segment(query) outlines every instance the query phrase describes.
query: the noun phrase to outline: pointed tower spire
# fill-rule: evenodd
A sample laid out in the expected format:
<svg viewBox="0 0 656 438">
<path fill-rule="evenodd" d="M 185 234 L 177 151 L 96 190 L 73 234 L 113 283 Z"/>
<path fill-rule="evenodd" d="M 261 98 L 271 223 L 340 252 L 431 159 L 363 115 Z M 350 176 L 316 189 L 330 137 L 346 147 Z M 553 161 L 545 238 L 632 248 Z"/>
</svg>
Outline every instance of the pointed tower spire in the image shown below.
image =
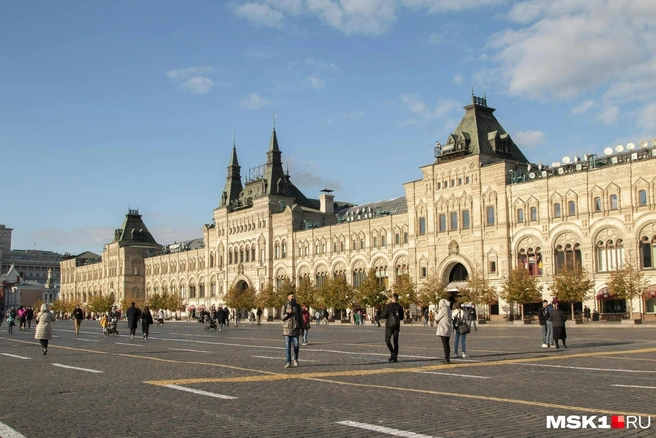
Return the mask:
<svg viewBox="0 0 656 438">
<path fill-rule="evenodd" d="M 240 172 L 241 167 L 238 163 L 235 140 L 235 134 L 233 131 L 233 147 L 229 165 L 227 167 L 227 180 L 221 197 L 220 206 L 221 207 L 228 205 L 233 201 L 238 200 L 240 194 L 243 188 L 242 186 Z"/>
<path fill-rule="evenodd" d="M 275 127 L 275 114 L 274 116 L 274 126 L 269 147 L 267 154 L 267 161 L 265 166 L 264 177 L 268 182 L 267 190 L 266 194 L 270 195 L 291 196 L 287 183 L 287 179 L 283 169 L 281 157 L 282 153 L 279 148 Z"/>
</svg>

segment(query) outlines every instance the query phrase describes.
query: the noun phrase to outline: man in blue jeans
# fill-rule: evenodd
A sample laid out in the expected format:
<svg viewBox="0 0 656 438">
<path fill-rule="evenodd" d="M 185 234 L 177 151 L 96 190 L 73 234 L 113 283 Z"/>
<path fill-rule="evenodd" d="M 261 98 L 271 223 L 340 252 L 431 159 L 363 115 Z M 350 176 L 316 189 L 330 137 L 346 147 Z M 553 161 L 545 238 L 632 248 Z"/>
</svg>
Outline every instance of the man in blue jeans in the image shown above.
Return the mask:
<svg viewBox="0 0 656 438">
<path fill-rule="evenodd" d="M 552 322 L 548 320 L 549 316 L 553 310 L 553 306 L 549 304 L 547 300 L 543 300 L 543 306 L 538 312 L 538 317 L 542 332 L 542 348 L 549 348 L 553 343 L 553 327 Z"/>
<path fill-rule="evenodd" d="M 296 367 L 299 365 L 298 359 L 299 349 L 299 337 L 301 333 L 302 325 L 302 314 L 300 306 L 296 302 L 294 294 L 290 293 L 287 298 L 287 303 L 284 305 L 282 314 L 283 330 L 283 335 L 285 340 L 286 363 L 285 368 Z M 294 354 L 292 361 L 291 348 L 293 344 Z"/>
</svg>

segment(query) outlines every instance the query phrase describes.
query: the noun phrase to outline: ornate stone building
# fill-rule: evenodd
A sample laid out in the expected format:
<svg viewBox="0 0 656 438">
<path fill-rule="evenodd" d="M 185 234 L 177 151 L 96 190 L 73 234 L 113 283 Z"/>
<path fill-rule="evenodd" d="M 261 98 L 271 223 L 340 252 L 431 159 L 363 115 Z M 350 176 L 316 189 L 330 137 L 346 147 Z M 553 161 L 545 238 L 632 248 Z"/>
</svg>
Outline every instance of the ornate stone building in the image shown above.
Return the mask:
<svg viewBox="0 0 656 438">
<path fill-rule="evenodd" d="M 222 304 L 225 292 L 232 286 L 261 288 L 270 283 L 278 287 L 285 278 L 309 277 L 317 286 L 333 275 L 345 275 L 356 288 L 373 267 L 379 279 L 391 285 L 401 273 L 408 273 L 418 287 L 431 275 L 437 275 L 454 291 L 474 270 L 481 271 L 499 290 L 513 267 L 524 266 L 543 283 L 546 299 L 553 274 L 568 260 L 579 260 L 595 281 L 595 296 L 586 304 L 604 314 L 623 314 L 628 304 L 637 312 L 655 313 L 656 297 L 656 140 L 606 151 L 607 156 L 568 157 L 549 166 L 530 163 L 495 117 L 485 98 L 472 97 L 462 120 L 444 145 L 435 145 L 435 161 L 421 168 L 422 178 L 404 184 L 406 197 L 365 205 L 336 202 L 331 190 L 323 190 L 317 199 L 308 199 L 292 182 L 289 174 L 284 172 L 275 128 L 271 136 L 266 164 L 253 168 L 243 180 L 234 144 L 225 185 L 211 223 L 203 226 L 203 239 L 159 247 L 135 211 L 127 215 L 126 221 L 96 263 L 84 266 L 74 259 L 62 262 L 62 294 L 65 299 L 87 300 L 89 294 L 114 293 L 117 300 L 130 291 L 134 296 L 165 291 L 181 294 L 191 307 Z M 637 260 L 651 286 L 631 304 L 614 300 L 605 287 L 610 272 L 628 260 Z M 493 318 L 508 314 L 511 308 L 502 301 L 489 309 Z M 138 218 L 139 226 L 125 224 Z"/>
</svg>

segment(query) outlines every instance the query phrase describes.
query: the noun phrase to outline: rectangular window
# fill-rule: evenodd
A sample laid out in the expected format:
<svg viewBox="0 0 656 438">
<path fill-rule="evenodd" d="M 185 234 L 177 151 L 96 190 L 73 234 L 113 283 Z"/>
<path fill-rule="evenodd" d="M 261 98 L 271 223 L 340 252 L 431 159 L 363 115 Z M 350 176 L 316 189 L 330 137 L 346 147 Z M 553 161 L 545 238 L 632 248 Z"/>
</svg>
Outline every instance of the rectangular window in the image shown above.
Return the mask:
<svg viewBox="0 0 656 438">
<path fill-rule="evenodd" d="M 337 253 L 337 244 L 335 241 L 333 251 L 335 253 Z"/>
<path fill-rule="evenodd" d="M 377 246 L 378 240 L 378 239 L 375 235 L 373 238 L 373 247 L 375 248 L 379 247 Z"/>
<path fill-rule="evenodd" d="M 422 267 L 421 270 L 421 274 L 422 278 L 426 278 L 427 276 L 427 269 L 426 267 Z"/>
<path fill-rule="evenodd" d="M 354 239 L 352 242 L 352 250 L 357 250 L 357 241 Z"/>
<path fill-rule="evenodd" d="M 423 216 L 422 218 L 419 218 L 419 234 L 422 235 L 426 234 L 426 220 Z"/>
<path fill-rule="evenodd" d="M 404 232 L 404 244 L 408 244 L 408 233 L 406 232 Z"/>
<path fill-rule="evenodd" d="M 488 206 L 486 210 L 487 224 L 488 225 L 494 225 L 495 223 L 495 216 L 494 207 L 492 206 Z"/>
<path fill-rule="evenodd" d="M 344 241 L 341 241 L 340 244 L 340 251 L 344 252 L 342 251 L 346 250 L 344 248 L 345 244 Z"/>
<path fill-rule="evenodd" d="M 444 214 L 440 214 L 439 217 L 439 231 L 442 232 L 446 231 L 446 215 Z"/>
<path fill-rule="evenodd" d="M 569 201 L 568 205 L 569 215 L 569 216 L 573 216 L 576 215 L 576 203 L 573 201 Z"/>
<path fill-rule="evenodd" d="M 386 236 L 384 235 L 382 236 L 381 237 L 381 243 L 382 247 L 386 247 Z"/>
<path fill-rule="evenodd" d="M 656 245 L 653 245 L 648 242 L 642 242 L 641 245 L 642 265 L 643 269 L 647 269 L 654 268 L 654 261 L 656 254 Z"/>
<path fill-rule="evenodd" d="M 555 203 L 554 206 L 554 217 L 556 218 L 560 218 L 561 216 L 561 204 L 559 203 Z"/>
<path fill-rule="evenodd" d="M 530 210 L 531 221 L 537 221 L 537 207 L 531 207 Z"/>
<path fill-rule="evenodd" d="M 599 212 L 602 210 L 602 206 L 601 199 L 600 197 L 595 197 L 594 200 L 594 210 L 595 212 Z"/>
<path fill-rule="evenodd" d="M 490 261 L 489 264 L 489 273 L 496 273 L 497 271 L 497 265 L 496 261 Z"/>
<path fill-rule="evenodd" d="M 365 249 L 365 243 L 364 239 L 361 239 L 360 242 L 360 249 L 363 250 Z"/>
<path fill-rule="evenodd" d="M 639 205 L 647 205 L 647 194 L 645 190 L 640 190 L 638 194 L 639 201 Z"/>
<path fill-rule="evenodd" d="M 462 213 L 462 228 L 465 229 L 466 229 L 470 228 L 470 214 L 469 210 L 464 210 Z"/>
<path fill-rule="evenodd" d="M 458 214 L 457 212 L 454 212 L 450 213 L 450 229 L 453 230 L 457 230 L 458 228 Z"/>
<path fill-rule="evenodd" d="M 523 223 L 524 221 L 524 214 L 523 209 L 518 209 L 517 212 L 517 223 Z"/>
<path fill-rule="evenodd" d="M 400 245 L 400 235 L 401 234 L 397 233 L 395 235 L 395 245 Z"/>
<path fill-rule="evenodd" d="M 610 209 L 613 210 L 617 210 L 618 208 L 618 200 L 617 195 L 611 195 L 610 198 Z"/>
</svg>

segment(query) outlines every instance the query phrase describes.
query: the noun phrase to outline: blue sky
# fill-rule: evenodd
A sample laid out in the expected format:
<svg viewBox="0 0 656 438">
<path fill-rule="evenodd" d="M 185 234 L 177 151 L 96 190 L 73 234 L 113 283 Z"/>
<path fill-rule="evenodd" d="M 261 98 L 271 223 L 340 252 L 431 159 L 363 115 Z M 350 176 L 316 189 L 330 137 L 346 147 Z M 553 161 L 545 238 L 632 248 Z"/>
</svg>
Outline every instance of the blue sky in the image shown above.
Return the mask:
<svg viewBox="0 0 656 438">
<path fill-rule="evenodd" d="M 607 147 L 656 137 L 656 9 L 652 1 L 598 0 L 511 1 L 491 0 L 261 0 L 221 2 L 167 0 L 95 2 L 3 2 L 0 8 L 0 149 L 3 161 L 3 207 L 0 222 L 14 229 L 12 248 L 78 253 L 88 249 L 99 253 L 121 224 L 128 208 L 138 208 L 151 232 L 161 244 L 198 237 L 220 200 L 234 135 L 243 176 L 265 161 L 274 118 L 283 160 L 295 184 L 310 198 L 326 187 L 334 190 L 337 199 L 361 204 L 405 195 L 401 184 L 421 178 L 419 167 L 432 162 L 435 141 L 444 143 L 461 118 L 472 93 L 486 96 L 498 119 L 531 162 L 551 163 L 566 156 L 601 153 Z"/>
</svg>

